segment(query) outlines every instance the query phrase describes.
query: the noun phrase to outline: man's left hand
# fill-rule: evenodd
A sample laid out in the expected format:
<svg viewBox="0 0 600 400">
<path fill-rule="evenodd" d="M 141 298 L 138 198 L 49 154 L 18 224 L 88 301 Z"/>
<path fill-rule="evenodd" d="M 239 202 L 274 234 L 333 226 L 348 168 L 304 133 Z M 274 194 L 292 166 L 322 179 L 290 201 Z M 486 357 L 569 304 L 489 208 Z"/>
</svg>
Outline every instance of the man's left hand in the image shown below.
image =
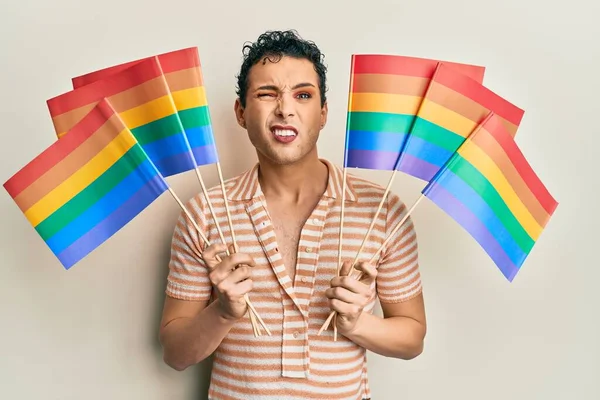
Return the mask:
<svg viewBox="0 0 600 400">
<path fill-rule="evenodd" d="M 327 289 L 325 293 L 329 300 L 331 309 L 338 312 L 337 319 L 337 327 L 341 334 L 347 334 L 352 332 L 356 327 L 360 317 L 365 307 L 372 299 L 375 294 L 374 284 L 377 274 L 377 269 L 370 264 L 365 262 L 356 264 L 355 269 L 364 274 L 362 278 L 359 282 L 354 278 L 359 274 L 354 271 L 352 276 L 348 276 L 351 268 L 351 262 L 344 262 L 340 272 L 340 276 L 334 277 L 331 281 L 331 288 Z"/>
</svg>

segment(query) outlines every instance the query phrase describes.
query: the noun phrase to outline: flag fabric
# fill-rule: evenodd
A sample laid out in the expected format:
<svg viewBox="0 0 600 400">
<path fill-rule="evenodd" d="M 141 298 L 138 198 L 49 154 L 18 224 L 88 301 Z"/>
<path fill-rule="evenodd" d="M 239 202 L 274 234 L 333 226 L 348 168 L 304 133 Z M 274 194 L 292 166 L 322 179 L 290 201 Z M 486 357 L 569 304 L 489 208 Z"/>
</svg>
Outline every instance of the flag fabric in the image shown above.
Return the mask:
<svg viewBox="0 0 600 400">
<path fill-rule="evenodd" d="M 141 212 L 168 189 L 164 179 L 126 126 L 106 100 L 101 100 L 77 123 L 50 146 L 4 183 L 5 188 L 28 220 L 65 268 L 69 269 L 113 235 Z"/>
<path fill-rule="evenodd" d="M 505 119 L 496 113 L 491 113 L 474 131 L 426 186 L 422 193 L 461 225 L 482 247 L 509 281 L 513 280 L 552 216 L 558 204 L 541 181 L 524 156 L 507 127 Z"/>
<path fill-rule="evenodd" d="M 420 105 L 439 61 L 429 59 L 391 55 L 376 55 L 365 54 L 352 56 L 348 107 L 344 166 L 349 167 L 384 170 L 394 170 L 400 154 L 400 150 L 417 114 Z M 485 67 L 456 63 L 447 64 L 477 82 L 483 82 Z"/>
<path fill-rule="evenodd" d="M 514 137 L 524 115 L 524 111 L 492 91 L 477 81 L 458 71 L 452 66 L 442 62 L 438 66 L 420 107 L 413 127 L 408 135 L 402 150 L 397 170 L 426 181 L 430 180 L 452 155 L 470 133 L 492 112 L 502 120 L 510 134 Z"/>
<path fill-rule="evenodd" d="M 199 55 L 197 47 L 192 47 L 161 54 L 156 56 L 160 64 L 173 99 L 184 130 L 191 147 L 197 165 L 206 165 L 218 162 L 218 155 L 214 137 Z M 74 89 L 105 79 L 145 60 L 139 59 L 88 73 L 71 79 Z"/>
<path fill-rule="evenodd" d="M 108 77 L 60 95 L 47 101 L 48 106 L 56 132 L 59 138 L 85 116 L 101 99 L 106 98 L 164 177 L 170 176 L 197 168 L 180 119 L 160 65 L 156 58 L 152 57 Z"/>
</svg>

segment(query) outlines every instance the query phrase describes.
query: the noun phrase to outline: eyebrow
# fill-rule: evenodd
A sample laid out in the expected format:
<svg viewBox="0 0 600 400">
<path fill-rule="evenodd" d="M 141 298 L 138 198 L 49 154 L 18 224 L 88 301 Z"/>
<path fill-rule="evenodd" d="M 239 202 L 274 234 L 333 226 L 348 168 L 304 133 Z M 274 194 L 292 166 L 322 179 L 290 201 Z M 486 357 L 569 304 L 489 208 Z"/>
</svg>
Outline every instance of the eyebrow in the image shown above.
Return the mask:
<svg viewBox="0 0 600 400">
<path fill-rule="evenodd" d="M 276 91 L 280 89 L 277 86 L 273 85 L 265 85 L 261 86 L 254 90 L 272 90 Z M 304 87 L 314 87 L 316 86 L 311 83 L 307 82 L 302 83 L 297 84 L 291 88 L 294 90 Z"/>
</svg>

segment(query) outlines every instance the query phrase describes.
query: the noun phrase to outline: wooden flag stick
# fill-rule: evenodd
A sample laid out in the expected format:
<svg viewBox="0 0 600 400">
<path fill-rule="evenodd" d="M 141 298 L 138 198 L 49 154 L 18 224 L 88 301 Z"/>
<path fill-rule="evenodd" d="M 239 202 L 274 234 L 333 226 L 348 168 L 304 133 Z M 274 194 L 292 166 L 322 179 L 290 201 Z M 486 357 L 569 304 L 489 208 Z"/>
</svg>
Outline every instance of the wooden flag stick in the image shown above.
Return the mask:
<svg viewBox="0 0 600 400">
<path fill-rule="evenodd" d="M 222 171 L 219 161 L 216 164 L 223 198 L 226 211 L 227 219 L 229 226 L 230 233 L 232 238 L 234 252 L 238 252 L 238 248 L 234 229 L 226 193 Z M 269 336 L 271 336 L 271 332 L 258 314 L 256 310 L 250 302 L 247 293 L 244 297 L 248 306 L 252 311 L 263 327 Z"/>
<path fill-rule="evenodd" d="M 186 215 L 199 234 L 206 245 L 210 245 L 209 241 L 197 224 L 193 217 L 179 198 L 170 186 L 167 187 L 169 191 L 180 207 Z"/>
<path fill-rule="evenodd" d="M 215 212 L 209 197 L 207 189 L 198 167 L 196 166 L 195 171 L 199 181 L 204 195 L 208 204 L 210 212 L 212 217 L 215 222 L 216 228 L 222 243 L 226 246 L 226 241 L 222 231 Z M 226 253 L 229 254 L 228 248 Z"/>
<path fill-rule="evenodd" d="M 381 201 L 369 227 L 364 237 L 361 245 L 352 263 L 351 271 L 349 273 L 351 275 L 360 255 L 361 254 L 374 227 L 374 225 L 381 210 L 395 178 L 396 170 L 394 170 L 390 178 L 384 193 Z M 338 271 L 337 276 L 339 276 L 339 268 L 341 265 L 341 255 L 342 235 L 342 231 L 340 227 L 340 232 L 338 256 Z M 334 326 L 334 341 L 337 341 L 337 325 L 336 323 L 337 313 L 335 313 L 333 322 Z M 327 319 L 321 330 L 327 329 L 332 319 Z M 342 199 L 342 213 L 341 218 L 343 221 L 343 210 L 344 204 Z M 345 175 L 344 177 L 344 184 L 345 182 Z M 347 171 L 344 169 L 344 173 Z M 343 193 L 345 194 L 345 189 Z"/>
<path fill-rule="evenodd" d="M 348 151 L 348 137 L 350 125 L 350 118 L 352 107 L 353 99 L 352 95 L 354 83 L 354 67 L 355 57 L 353 54 L 351 58 L 351 63 L 349 85 L 349 90 L 347 110 L 348 110 L 346 124 L 346 134 L 344 150 L 343 174 L 342 183 L 341 205 L 340 218 L 338 252 L 338 261 L 336 271 L 336 276 L 340 276 L 340 272 L 342 264 L 342 251 L 344 218 L 347 182 L 347 169 L 348 161 L 347 163 Z M 334 339 L 337 340 L 337 318 L 334 321 Z M 325 328 L 321 328 L 322 331 Z"/>
<path fill-rule="evenodd" d="M 340 273 L 342 261 L 342 254 L 343 232 L 343 226 L 345 207 L 346 191 L 347 169 L 345 166 L 343 170 L 342 187 L 341 201 L 340 222 L 339 234 L 338 249 L 338 259 L 336 271 L 336 276 L 340 276 Z M 337 341 L 337 321 L 338 320 L 334 319 L 334 337 Z"/>
<path fill-rule="evenodd" d="M 234 246 L 234 251 L 237 251 L 237 246 L 234 228 L 233 229 L 233 224 L 227 199 L 226 191 L 224 183 L 224 180 L 221 167 L 219 162 L 216 163 L 218 172 L 221 189 L 226 211 L 227 218 L 229 226 L 230 232 Z"/>
<path fill-rule="evenodd" d="M 367 232 L 364 237 L 361 245 L 352 263 L 352 267 L 349 274 L 351 274 L 354 270 L 354 268 L 367 242 L 367 240 L 371 233 L 373 229 L 378 216 L 389 193 L 395 177 L 397 171 L 394 170 L 390 178 L 387 186 L 382 197 L 382 199 L 375 214 Z"/>
<path fill-rule="evenodd" d="M 209 241 L 197 224 L 193 217 L 179 198 L 170 186 L 168 186 L 168 190 L 186 215 L 207 246 L 211 245 Z M 244 299 L 250 311 L 250 318 L 256 335 L 258 331 L 256 326 L 255 328 L 255 323 L 252 318 L 252 314 L 253 312 L 256 318 L 259 322 L 265 329 L 270 336 L 271 334 L 263 320 L 260 317 L 251 303 L 247 295 L 244 298 Z M 218 255 L 216 260 L 221 261 Z"/>
<path fill-rule="evenodd" d="M 205 197 L 210 210 L 211 215 L 214 221 L 220 238 L 222 243 L 226 246 L 226 254 L 230 256 L 230 251 L 219 223 L 211 201 L 209 197 L 207 189 L 203 179 L 199 171 L 199 166 L 195 170 L 195 171 L 201 186 L 203 193 Z M 254 312 L 249 313 L 254 332 L 256 336 L 260 336 L 262 333 L 261 328 L 257 325 L 257 321 L 255 317 Z"/>
<path fill-rule="evenodd" d="M 422 193 L 417 200 L 413 204 L 402 219 L 386 239 L 381 245 L 376 252 L 372 257 L 369 262 L 371 263 L 375 262 L 376 259 L 379 254 L 385 247 L 393 237 L 397 234 L 416 207 L 426 196 Z M 363 274 L 362 270 L 356 278 L 358 280 L 362 279 L 364 272 Z"/>
<path fill-rule="evenodd" d="M 419 203 L 420 203 L 425 196 L 426 195 L 422 194 L 421 195 L 410 208 L 402 219 L 386 239 L 381 245 L 372 257 L 369 262 L 372 263 L 374 262 L 379 254 L 389 242 L 398 232 Z M 321 335 L 326 328 L 337 313 L 334 311 L 332 311 L 319 331 L 317 335 Z M 362 279 L 364 273 L 360 272 L 358 276 L 354 277 L 357 281 L 358 280 Z"/>
</svg>

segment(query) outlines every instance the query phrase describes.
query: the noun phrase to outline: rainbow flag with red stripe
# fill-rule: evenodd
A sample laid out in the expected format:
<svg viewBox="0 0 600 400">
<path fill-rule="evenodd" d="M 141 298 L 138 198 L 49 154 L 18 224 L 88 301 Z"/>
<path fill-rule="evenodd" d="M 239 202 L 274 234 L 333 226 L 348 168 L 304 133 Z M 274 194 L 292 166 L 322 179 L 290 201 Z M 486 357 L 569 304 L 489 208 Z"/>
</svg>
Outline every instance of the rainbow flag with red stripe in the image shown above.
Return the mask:
<svg viewBox="0 0 600 400">
<path fill-rule="evenodd" d="M 136 139 L 164 177 L 195 169 L 196 165 L 191 149 L 160 64 L 156 57 L 151 57 L 119 72 L 107 77 L 58 96 L 47 101 L 48 106 L 57 136 L 60 138 L 83 118 L 101 99 L 106 99 L 115 110 Z"/>
<path fill-rule="evenodd" d="M 499 118 L 514 138 L 524 114 L 523 110 L 468 76 L 459 72 L 455 67 L 443 62 L 438 65 L 417 113 L 415 122 L 407 137 L 396 169 L 402 172 L 426 181 L 431 179 L 482 121 L 492 112 Z"/>
<path fill-rule="evenodd" d="M 509 281 L 513 280 L 558 206 L 558 202 L 552 196 L 526 159 L 513 138 L 513 133 L 507 125 L 506 115 L 491 112 L 473 131 L 451 156 L 422 191 L 423 195 L 447 213 L 465 229 L 482 247 Z"/>
<path fill-rule="evenodd" d="M 404 142 L 414 123 L 420 106 L 426 93 L 439 61 L 430 59 L 392 55 L 375 55 L 364 54 L 352 56 L 348 106 L 344 163 L 345 167 L 387 170 L 395 170 Z M 477 82 L 483 82 L 485 67 L 448 62 L 454 69 Z"/>
<path fill-rule="evenodd" d="M 197 165 L 213 164 L 219 161 L 215 141 L 199 55 L 197 47 L 192 47 L 161 54 L 156 56 L 163 72 L 165 79 L 174 101 L 177 112 L 193 153 Z M 76 89 L 110 77 L 148 59 L 144 58 L 127 62 L 92 72 L 72 78 L 72 86 Z"/>
<path fill-rule="evenodd" d="M 66 269 L 70 268 L 93 251 L 139 214 L 168 189 L 164 178 L 108 101 L 102 98 L 94 104 L 79 121 L 61 134 L 61 139 L 56 141 L 4 183 L 4 187 L 28 220 Z"/>
</svg>

